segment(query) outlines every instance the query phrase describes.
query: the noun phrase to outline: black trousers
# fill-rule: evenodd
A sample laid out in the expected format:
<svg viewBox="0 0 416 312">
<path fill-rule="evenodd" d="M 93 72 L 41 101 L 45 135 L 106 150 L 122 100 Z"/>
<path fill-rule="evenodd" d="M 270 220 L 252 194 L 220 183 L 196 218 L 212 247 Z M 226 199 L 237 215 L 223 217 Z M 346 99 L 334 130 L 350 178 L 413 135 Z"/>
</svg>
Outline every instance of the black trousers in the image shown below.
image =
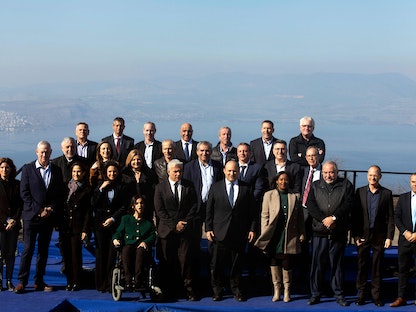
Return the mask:
<svg viewBox="0 0 416 312">
<path fill-rule="evenodd" d="M 53 228 L 52 224 L 48 222 L 42 222 L 26 221 L 23 222 L 23 237 L 24 245 L 18 275 L 19 280 L 25 287 L 28 283 L 30 272 L 31 261 L 34 253 L 36 242 L 38 247 L 37 252 L 35 283 L 38 284 L 42 284 L 45 273 L 48 256 L 49 244 L 50 244 Z"/>
<path fill-rule="evenodd" d="M 382 265 L 384 257 L 384 249 L 385 237 L 378 235 L 378 236 L 371 233 L 368 240 L 361 245 L 357 247 L 357 275 L 356 286 L 357 290 L 360 294 L 364 294 L 369 272 L 371 265 L 371 294 L 373 299 L 380 299 L 380 295 L 382 278 Z"/>
<path fill-rule="evenodd" d="M 344 256 L 346 240 L 336 239 L 330 239 L 327 237 L 312 237 L 312 259 L 310 279 L 310 283 L 311 295 L 314 297 L 320 297 L 322 294 L 326 270 L 329 269 L 330 273 L 330 283 L 335 296 L 336 297 L 343 297 L 344 267 Z"/>
<path fill-rule="evenodd" d="M 214 294 L 217 295 L 221 294 L 223 289 L 225 285 L 225 271 L 228 266 L 229 269 L 229 279 L 231 291 L 235 294 L 240 292 L 240 283 L 242 271 L 244 252 L 237 249 L 230 248 L 229 244 L 225 244 L 222 242 L 215 241 L 210 243 L 209 247 L 211 255 L 211 284 Z"/>
<path fill-rule="evenodd" d="M 79 285 L 81 281 L 82 265 L 82 248 L 81 233 L 61 233 L 60 236 L 62 245 L 61 248 L 65 261 L 65 272 L 67 279 L 67 284 L 70 285 L 76 284 Z"/>
<path fill-rule="evenodd" d="M 6 279 L 10 281 L 13 277 L 13 272 L 15 261 L 15 255 L 17 246 L 17 242 L 19 233 L 19 227 L 16 225 L 14 228 L 8 231 L 0 231 L 0 245 L 1 249 L 0 256 L 0 279 L 4 279 L 3 272 L 3 260 L 5 261 L 6 267 Z"/>
<path fill-rule="evenodd" d="M 409 274 L 410 270 L 414 265 L 413 257 L 416 256 L 416 243 L 413 243 L 404 245 L 399 243 L 398 250 L 398 267 L 399 271 L 398 280 L 398 296 L 404 298 L 406 297 L 406 291 L 408 283 Z M 416 298 L 416 292 L 415 295 Z"/>
</svg>

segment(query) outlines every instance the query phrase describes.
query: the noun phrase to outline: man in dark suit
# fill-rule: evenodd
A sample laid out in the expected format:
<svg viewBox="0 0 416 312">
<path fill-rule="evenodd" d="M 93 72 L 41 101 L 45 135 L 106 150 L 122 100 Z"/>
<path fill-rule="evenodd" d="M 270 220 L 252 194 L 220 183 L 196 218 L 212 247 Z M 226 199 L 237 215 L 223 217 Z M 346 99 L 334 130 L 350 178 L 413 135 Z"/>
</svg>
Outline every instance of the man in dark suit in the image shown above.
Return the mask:
<svg viewBox="0 0 416 312">
<path fill-rule="evenodd" d="M 367 177 L 368 185 L 357 189 L 355 196 L 355 202 L 352 212 L 351 234 L 355 241 L 358 253 L 358 265 L 356 285 L 358 293 L 357 305 L 361 305 L 365 304 L 365 288 L 368 277 L 368 271 L 371 263 L 372 270 L 371 275 L 371 293 L 373 301 L 376 306 L 383 306 L 380 294 L 382 278 L 382 264 L 384 256 L 384 250 L 390 247 L 394 236 L 394 215 L 392 191 L 381 186 L 379 182 L 382 176 L 381 170 L 378 166 L 374 165 L 368 169 Z M 369 255 L 372 249 L 372 256 Z"/>
<path fill-rule="evenodd" d="M 311 187 L 313 182 L 320 180 L 321 176 L 321 165 L 318 160 L 319 154 L 318 149 L 314 146 L 309 146 L 306 151 L 306 158 L 308 165 L 302 168 L 303 173 L 302 184 L 302 193 L 301 197 L 302 203 L 305 228 L 305 240 L 301 244 L 301 252 L 297 257 L 298 261 L 297 270 L 297 277 L 296 279 L 300 287 L 308 291 L 309 294 L 309 280 L 311 260 L 310 249 L 310 245 L 312 234 L 312 218 L 309 213 L 306 205 Z"/>
<path fill-rule="evenodd" d="M 98 143 L 90 140 L 88 140 L 89 133 L 89 127 L 87 123 L 83 122 L 79 122 L 76 126 L 75 132 L 76 138 L 76 154 L 87 159 L 87 166 L 90 167 L 96 160 L 96 151 Z"/>
<path fill-rule="evenodd" d="M 175 151 L 174 158 L 178 159 L 184 162 L 184 163 L 188 162 L 197 158 L 196 149 L 198 142 L 192 139 L 193 133 L 193 129 L 191 123 L 183 123 L 180 128 L 180 132 L 181 140 L 174 142 L 174 149 Z"/>
<path fill-rule="evenodd" d="M 244 252 L 247 241 L 250 243 L 255 240 L 256 219 L 255 206 L 253 194 L 250 187 L 243 182 L 238 181 L 239 167 L 236 161 L 230 160 L 225 166 L 224 171 L 225 179 L 217 182 L 213 184 L 210 190 L 207 205 L 207 213 L 205 226 L 211 257 L 211 285 L 213 289 L 213 301 L 220 301 L 222 297 L 225 269 L 228 263 L 231 263 L 230 268 L 230 287 L 236 301 L 246 301 L 241 289 L 240 281 L 241 277 Z"/>
<path fill-rule="evenodd" d="M 399 231 L 398 252 L 398 268 L 399 272 L 398 279 L 398 297 L 394 302 L 390 304 L 390 307 L 397 307 L 406 305 L 406 293 L 410 271 L 414 264 L 413 257 L 416 256 L 416 173 L 413 173 L 410 178 L 410 183 L 411 191 L 400 195 L 398 201 L 394 214 L 395 224 Z"/>
<path fill-rule="evenodd" d="M 260 219 L 261 206 L 264 193 L 268 188 L 268 185 L 265 170 L 262 166 L 250 160 L 251 154 L 250 145 L 247 143 L 240 143 L 237 147 L 237 152 L 239 171 L 238 180 L 242 181 L 249 184 L 254 194 L 256 215 L 259 221 Z M 258 264 L 264 265 L 266 261 L 264 254 L 260 250 L 260 249 L 251 244 L 248 244 L 247 255 L 247 261 L 249 276 L 251 278 L 255 277 L 256 272 L 256 268 Z"/>
<path fill-rule="evenodd" d="M 256 163 L 262 165 L 268 161 L 274 159 L 274 156 L 272 152 L 272 147 L 274 143 L 277 139 L 273 136 L 274 130 L 274 125 L 272 121 L 268 120 L 264 120 L 261 126 L 261 130 L 262 136 L 250 142 L 251 152 L 251 160 Z"/>
<path fill-rule="evenodd" d="M 72 176 L 71 167 L 74 162 L 79 162 L 86 166 L 87 166 L 87 159 L 76 154 L 76 142 L 74 138 L 70 137 L 65 137 L 61 143 L 61 148 L 63 155 L 60 156 L 52 160 L 52 163 L 60 168 L 62 173 L 64 183 L 68 183 Z"/>
<path fill-rule="evenodd" d="M 177 281 L 181 278 L 186 291 L 186 299 L 192 301 L 198 300 L 194 290 L 194 278 L 192 268 L 191 244 L 194 239 L 193 223 L 197 206 L 197 196 L 194 188 L 191 182 L 182 178 L 183 168 L 183 163 L 177 159 L 173 159 L 167 164 L 168 179 L 156 185 L 154 201 L 156 214 L 159 219 L 158 230 L 162 258 L 160 259 L 161 279 L 161 285 L 164 289 L 164 293 L 169 297 L 176 297 L 178 288 Z"/>
<path fill-rule="evenodd" d="M 134 145 L 134 139 L 126 135 L 124 135 L 125 123 L 124 119 L 120 117 L 116 117 L 113 121 L 112 127 L 114 131 L 112 135 L 103 138 L 102 141 L 109 142 L 112 148 L 113 152 L 113 159 L 119 162 L 120 168 L 124 168 L 126 159 L 129 152 L 133 149 Z"/>
<path fill-rule="evenodd" d="M 193 160 L 185 164 L 183 177 L 193 183 L 197 194 L 198 204 L 194 222 L 194 230 L 195 234 L 193 236 L 195 240 L 192 245 L 192 254 L 194 257 L 193 264 L 195 276 L 198 276 L 200 269 L 200 244 L 202 236 L 202 225 L 205 220 L 206 214 L 206 203 L 208 198 L 208 194 L 212 184 L 223 178 L 223 167 L 221 163 L 211 159 L 212 149 L 212 144 L 207 141 L 200 141 L 197 145 L 197 152 L 198 159 Z"/>
<path fill-rule="evenodd" d="M 149 121 L 144 124 L 143 128 L 144 140 L 134 145 L 134 149 L 138 149 L 143 153 L 147 166 L 154 171 L 153 165 L 154 161 L 162 157 L 163 156 L 162 151 L 162 143 L 155 139 L 156 128 L 155 123 Z"/>
<path fill-rule="evenodd" d="M 265 170 L 266 170 L 269 183 L 269 185 L 278 172 L 283 171 L 287 172 L 289 174 L 290 178 L 289 192 L 294 193 L 301 194 L 302 172 L 300 165 L 291 161 L 287 159 L 287 145 L 286 141 L 282 140 L 276 140 L 273 145 L 273 149 L 272 150 L 274 157 L 273 159 L 266 162 L 264 166 Z"/>
<path fill-rule="evenodd" d="M 44 277 L 48 256 L 48 250 L 53 229 L 57 225 L 56 221 L 62 216 L 63 196 L 63 180 L 61 170 L 50 162 L 50 157 L 52 150 L 48 141 L 40 141 L 37 146 L 36 152 L 37 160 L 23 166 L 21 178 L 21 196 L 24 203 L 22 215 L 24 238 L 24 248 L 22 253 L 18 275 L 19 282 L 14 291 L 19 294 L 23 293 L 28 282 L 31 263 L 37 239 L 37 247 L 38 252 L 34 287 L 36 291 L 52 291 L 52 287 L 45 284 L 43 277 Z"/>
</svg>

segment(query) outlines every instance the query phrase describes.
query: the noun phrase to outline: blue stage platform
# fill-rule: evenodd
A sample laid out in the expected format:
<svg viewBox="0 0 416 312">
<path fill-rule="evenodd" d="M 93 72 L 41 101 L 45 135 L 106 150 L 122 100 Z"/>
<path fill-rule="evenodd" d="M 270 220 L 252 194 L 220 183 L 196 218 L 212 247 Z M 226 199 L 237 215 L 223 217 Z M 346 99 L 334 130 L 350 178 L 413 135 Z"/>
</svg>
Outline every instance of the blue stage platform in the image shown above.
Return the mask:
<svg viewBox="0 0 416 312">
<path fill-rule="evenodd" d="M 0 303 L 1 311 L 53 311 L 57 312 L 66 311 L 106 311 L 110 312 L 117 311 L 127 312 L 134 311 L 156 311 L 160 312 L 175 311 L 245 311 L 249 312 L 258 311 L 291 311 L 295 312 L 316 311 L 334 311 L 338 310 L 359 311 L 392 311 L 388 304 L 394 300 L 397 294 L 397 279 L 394 275 L 394 271 L 397 264 L 397 249 L 393 248 L 388 250 L 386 257 L 386 277 L 384 281 L 385 307 L 377 307 L 369 301 L 365 306 L 357 306 L 353 303 L 356 299 L 354 286 L 355 272 L 355 250 L 353 246 L 347 248 L 346 256 L 346 281 L 345 285 L 346 297 L 350 304 L 350 307 L 340 307 L 330 295 L 322 298 L 322 303 L 312 306 L 306 305 L 310 295 L 304 291 L 302 286 L 295 279 L 292 294 L 293 300 L 288 303 L 280 302 L 272 303 L 271 298 L 271 285 L 268 276 L 260 274 L 253 279 L 244 276 L 243 281 L 246 286 L 248 298 L 247 302 L 236 302 L 231 295 L 225 296 L 223 301 L 215 302 L 211 300 L 208 280 L 205 276 L 201 279 L 205 286 L 201 290 L 202 300 L 195 302 L 189 302 L 183 299 L 174 302 L 154 303 L 147 299 L 140 298 L 138 293 L 124 293 L 120 301 L 115 302 L 110 293 L 100 293 L 93 289 L 86 289 L 76 292 L 69 292 L 65 291 L 66 280 L 64 275 L 60 273 L 61 265 L 61 259 L 58 248 L 56 247 L 57 235 L 55 232 L 50 247 L 50 251 L 45 282 L 56 288 L 54 292 L 35 292 L 33 288 L 33 281 L 35 257 L 33 259 L 32 271 L 27 291 L 23 294 L 19 295 L 6 291 L 0 292 Z M 94 267 L 94 258 L 88 251 L 84 249 L 84 266 L 87 272 Z M 396 309 L 402 311 L 415 311 L 416 308 L 410 300 L 409 305 Z M 17 255 L 16 261 L 15 276 L 17 276 L 17 271 L 21 256 Z M 92 284 L 93 274 L 87 275 L 87 282 Z M 22 251 L 22 246 L 19 242 L 18 250 Z M 409 293 L 409 299 L 414 297 Z M 15 278 L 14 283 L 18 283 Z"/>
</svg>

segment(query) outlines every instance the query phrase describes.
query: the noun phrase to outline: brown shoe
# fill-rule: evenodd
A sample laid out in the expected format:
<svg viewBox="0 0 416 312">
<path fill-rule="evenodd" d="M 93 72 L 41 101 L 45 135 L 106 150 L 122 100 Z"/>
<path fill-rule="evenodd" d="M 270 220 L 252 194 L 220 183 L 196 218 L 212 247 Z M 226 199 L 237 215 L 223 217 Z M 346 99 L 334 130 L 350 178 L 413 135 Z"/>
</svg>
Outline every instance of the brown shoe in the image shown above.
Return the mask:
<svg viewBox="0 0 416 312">
<path fill-rule="evenodd" d="M 20 294 L 24 293 L 25 286 L 21 283 L 20 283 L 15 287 L 14 291 L 16 294 Z"/>
<path fill-rule="evenodd" d="M 396 307 L 405 306 L 407 303 L 405 299 L 401 297 L 398 297 L 394 302 L 390 304 L 390 307 Z"/>
<path fill-rule="evenodd" d="M 40 291 L 49 292 L 53 291 L 53 287 L 51 286 L 46 285 L 48 284 L 42 283 L 40 284 L 35 284 L 34 287 L 35 291 Z"/>
</svg>

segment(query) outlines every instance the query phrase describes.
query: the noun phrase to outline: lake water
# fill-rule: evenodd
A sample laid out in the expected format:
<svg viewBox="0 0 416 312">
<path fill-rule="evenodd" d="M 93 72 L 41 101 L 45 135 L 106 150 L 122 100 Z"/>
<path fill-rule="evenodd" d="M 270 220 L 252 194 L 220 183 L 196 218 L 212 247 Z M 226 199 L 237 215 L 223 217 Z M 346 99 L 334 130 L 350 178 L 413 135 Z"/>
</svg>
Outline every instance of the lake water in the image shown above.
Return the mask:
<svg viewBox="0 0 416 312">
<path fill-rule="evenodd" d="M 367 170 L 370 165 L 377 164 L 386 172 L 402 172 L 407 173 L 416 171 L 415 166 L 416 145 L 413 141 L 411 135 L 416 127 L 408 125 L 382 125 L 378 126 L 339 124 L 328 124 L 316 125 L 315 135 L 325 140 L 327 152 L 326 160 L 333 159 L 338 163 L 340 169 L 357 170 Z M 52 159 L 61 155 L 60 142 L 64 136 L 74 136 L 74 128 L 62 127 L 57 127 L 34 132 L 26 132 L 3 135 L 3 139 L 0 143 L 1 156 L 12 158 L 19 169 L 23 164 L 36 158 L 35 152 L 36 144 L 41 140 L 48 140 L 52 145 L 53 150 Z M 214 145 L 218 142 L 217 134 L 220 127 L 227 124 L 232 130 L 232 140 L 235 146 L 241 142 L 247 142 L 260 136 L 260 124 L 252 122 L 230 121 L 190 121 L 194 129 L 193 137 L 197 140 L 208 140 Z M 181 122 L 158 122 L 155 118 L 157 127 L 156 139 L 161 140 L 170 138 L 175 141 L 179 139 L 179 129 Z M 382 184 L 400 193 L 408 190 L 409 175 L 400 176 L 385 174 L 382 180 Z M 274 136 L 285 140 L 289 143 L 290 138 L 299 134 L 298 123 L 276 123 Z M 97 124 L 89 123 L 91 133 L 89 139 L 97 141 L 113 132 L 110 124 Z M 130 122 L 126 117 L 126 125 L 125 134 L 134 137 L 137 142 L 143 139 L 142 130 L 143 122 Z M 365 174 L 359 174 L 356 185 L 361 185 L 366 182 Z"/>
</svg>

